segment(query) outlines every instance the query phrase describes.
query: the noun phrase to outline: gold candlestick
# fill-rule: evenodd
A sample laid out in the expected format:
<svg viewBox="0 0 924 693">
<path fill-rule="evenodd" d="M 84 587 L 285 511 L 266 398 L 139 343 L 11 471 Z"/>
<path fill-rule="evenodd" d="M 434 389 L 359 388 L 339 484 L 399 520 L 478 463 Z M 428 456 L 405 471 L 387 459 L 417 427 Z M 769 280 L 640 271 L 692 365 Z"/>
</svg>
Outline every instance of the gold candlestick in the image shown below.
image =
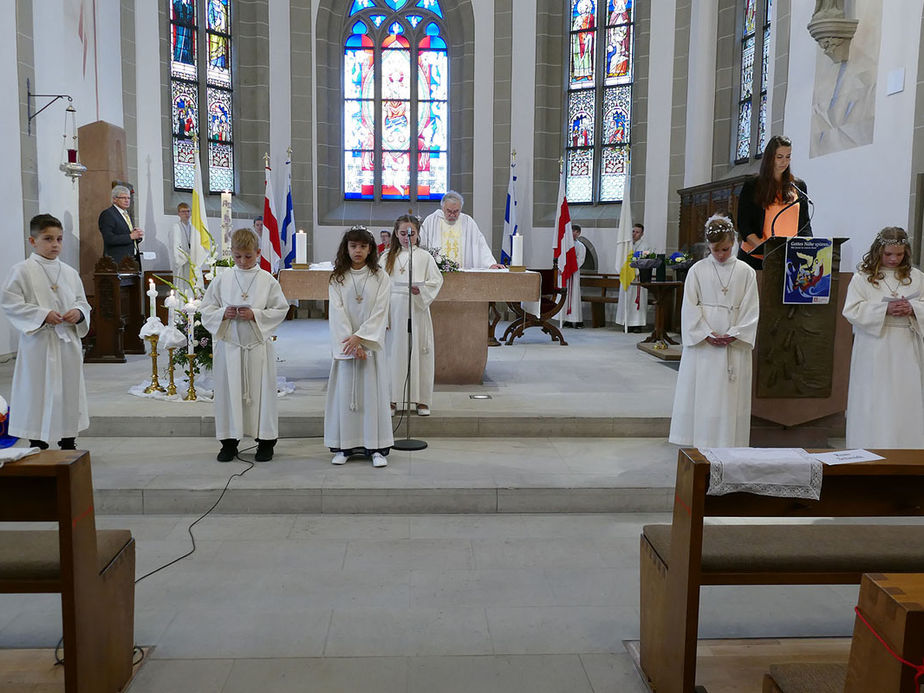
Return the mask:
<svg viewBox="0 0 924 693">
<path fill-rule="evenodd" d="M 194 365 L 193 363 L 196 357 L 196 354 L 187 354 L 187 358 L 189 361 L 189 369 L 188 373 L 189 381 L 189 386 L 186 394 L 183 398 L 184 401 L 197 401 L 197 394 L 194 385 Z"/>
<path fill-rule="evenodd" d="M 173 358 L 174 348 L 168 348 L 168 359 L 169 367 L 168 371 L 169 379 L 169 383 L 166 391 L 167 395 L 175 395 L 177 391 L 174 381 L 174 362 Z"/>
<path fill-rule="evenodd" d="M 150 341 L 151 345 L 152 374 L 151 383 L 144 391 L 147 395 L 154 392 L 165 392 L 164 388 L 160 386 L 157 371 L 157 359 L 158 355 L 157 348 L 157 344 L 159 339 L 158 335 L 149 335 L 146 339 Z"/>
</svg>

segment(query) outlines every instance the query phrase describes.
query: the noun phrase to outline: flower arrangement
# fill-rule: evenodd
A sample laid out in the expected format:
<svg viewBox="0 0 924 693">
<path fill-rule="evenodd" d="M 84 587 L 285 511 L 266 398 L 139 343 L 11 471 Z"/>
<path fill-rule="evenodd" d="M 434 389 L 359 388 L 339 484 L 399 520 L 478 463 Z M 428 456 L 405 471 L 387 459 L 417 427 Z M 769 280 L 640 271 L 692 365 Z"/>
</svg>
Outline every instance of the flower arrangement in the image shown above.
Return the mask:
<svg viewBox="0 0 924 693">
<path fill-rule="evenodd" d="M 673 253 L 668 257 L 666 259 L 666 265 L 676 270 L 688 269 L 693 263 L 693 258 L 687 253 L 678 251 Z"/>
<path fill-rule="evenodd" d="M 460 271 L 460 264 L 440 252 L 441 248 L 427 248 L 428 251 L 434 259 L 438 268 L 441 273 L 447 273 Z"/>
<path fill-rule="evenodd" d="M 213 365 L 213 339 L 211 334 L 201 323 L 201 315 L 197 312 L 194 317 L 194 323 L 193 334 L 195 341 L 194 349 L 193 370 L 198 375 L 203 368 L 209 372 Z M 174 364 L 188 369 L 188 362 L 186 349 L 175 349 L 173 359 Z M 188 337 L 186 313 L 178 313 L 176 324 L 178 330 Z"/>
<path fill-rule="evenodd" d="M 655 252 L 650 250 L 644 250 L 642 251 L 635 251 L 630 266 L 639 269 L 653 269 L 660 265 L 661 261 Z"/>
</svg>

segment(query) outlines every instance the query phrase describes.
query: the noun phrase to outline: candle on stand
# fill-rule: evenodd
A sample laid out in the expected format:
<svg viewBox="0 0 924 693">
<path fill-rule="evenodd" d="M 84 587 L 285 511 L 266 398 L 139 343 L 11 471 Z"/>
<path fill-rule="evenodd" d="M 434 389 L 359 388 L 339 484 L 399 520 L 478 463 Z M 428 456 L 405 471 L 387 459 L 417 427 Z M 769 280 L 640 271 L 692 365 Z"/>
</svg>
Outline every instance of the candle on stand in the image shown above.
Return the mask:
<svg viewBox="0 0 924 693">
<path fill-rule="evenodd" d="M 187 354 L 191 355 L 195 353 L 194 321 L 195 311 L 191 304 L 187 304 L 187 311 L 188 318 L 187 327 Z"/>
<path fill-rule="evenodd" d="M 512 242 L 511 257 L 511 265 L 516 266 L 523 266 L 523 236 L 519 234 L 516 234 L 511 237 Z"/>
<path fill-rule="evenodd" d="M 232 195 L 230 191 L 225 191 L 221 193 L 221 220 L 220 257 L 224 257 L 227 239 L 230 237 L 232 221 L 231 216 Z"/>
<path fill-rule="evenodd" d="M 165 304 L 168 309 L 168 327 L 175 327 L 175 309 L 177 302 L 175 295 L 175 291 L 171 288 L 170 294 L 165 300 Z"/>
<path fill-rule="evenodd" d="M 146 293 L 149 298 L 149 303 L 150 317 L 155 319 L 156 315 L 156 302 L 157 290 L 155 289 L 154 280 L 150 278 L 149 283 L 149 289 Z"/>
<path fill-rule="evenodd" d="M 303 230 L 299 229 L 295 235 L 295 263 L 303 265 L 307 263 L 307 235 Z"/>
</svg>

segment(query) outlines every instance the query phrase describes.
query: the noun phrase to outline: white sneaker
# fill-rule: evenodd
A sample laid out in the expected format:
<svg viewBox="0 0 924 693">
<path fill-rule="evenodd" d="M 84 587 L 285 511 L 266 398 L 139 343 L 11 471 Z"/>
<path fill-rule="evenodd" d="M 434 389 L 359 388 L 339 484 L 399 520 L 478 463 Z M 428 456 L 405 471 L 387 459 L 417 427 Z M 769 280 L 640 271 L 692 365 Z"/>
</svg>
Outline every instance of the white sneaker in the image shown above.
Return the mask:
<svg viewBox="0 0 924 693">
<path fill-rule="evenodd" d="M 330 462 L 334 465 L 342 465 L 346 463 L 348 458 L 343 452 L 337 452 L 334 456 Z"/>
<path fill-rule="evenodd" d="M 388 463 L 386 457 L 377 452 L 372 454 L 372 464 L 375 468 L 386 467 Z"/>
<path fill-rule="evenodd" d="M 418 404 L 416 409 L 418 416 L 430 416 L 430 409 L 428 405 L 422 404 Z"/>
</svg>

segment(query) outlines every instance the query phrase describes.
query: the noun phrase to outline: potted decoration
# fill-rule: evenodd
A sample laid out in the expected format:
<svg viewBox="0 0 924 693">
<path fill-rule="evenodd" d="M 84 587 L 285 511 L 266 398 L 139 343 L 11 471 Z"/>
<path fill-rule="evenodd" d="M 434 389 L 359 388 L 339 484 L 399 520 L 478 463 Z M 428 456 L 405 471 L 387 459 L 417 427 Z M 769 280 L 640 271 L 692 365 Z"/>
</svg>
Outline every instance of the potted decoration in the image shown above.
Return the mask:
<svg viewBox="0 0 924 693">
<path fill-rule="evenodd" d="M 633 255 L 633 259 L 629 265 L 639 270 L 639 283 L 648 283 L 652 281 L 652 271 L 661 264 L 661 260 L 654 251 L 636 251 Z"/>
<path fill-rule="evenodd" d="M 426 248 L 433 258 L 437 266 L 441 273 L 447 273 L 460 271 L 460 264 L 441 253 L 441 249 L 437 247 Z"/>
<path fill-rule="evenodd" d="M 674 271 L 677 281 L 684 281 L 686 276 L 687 272 L 694 262 L 693 258 L 687 253 L 678 250 L 665 259 L 666 266 Z"/>
</svg>

